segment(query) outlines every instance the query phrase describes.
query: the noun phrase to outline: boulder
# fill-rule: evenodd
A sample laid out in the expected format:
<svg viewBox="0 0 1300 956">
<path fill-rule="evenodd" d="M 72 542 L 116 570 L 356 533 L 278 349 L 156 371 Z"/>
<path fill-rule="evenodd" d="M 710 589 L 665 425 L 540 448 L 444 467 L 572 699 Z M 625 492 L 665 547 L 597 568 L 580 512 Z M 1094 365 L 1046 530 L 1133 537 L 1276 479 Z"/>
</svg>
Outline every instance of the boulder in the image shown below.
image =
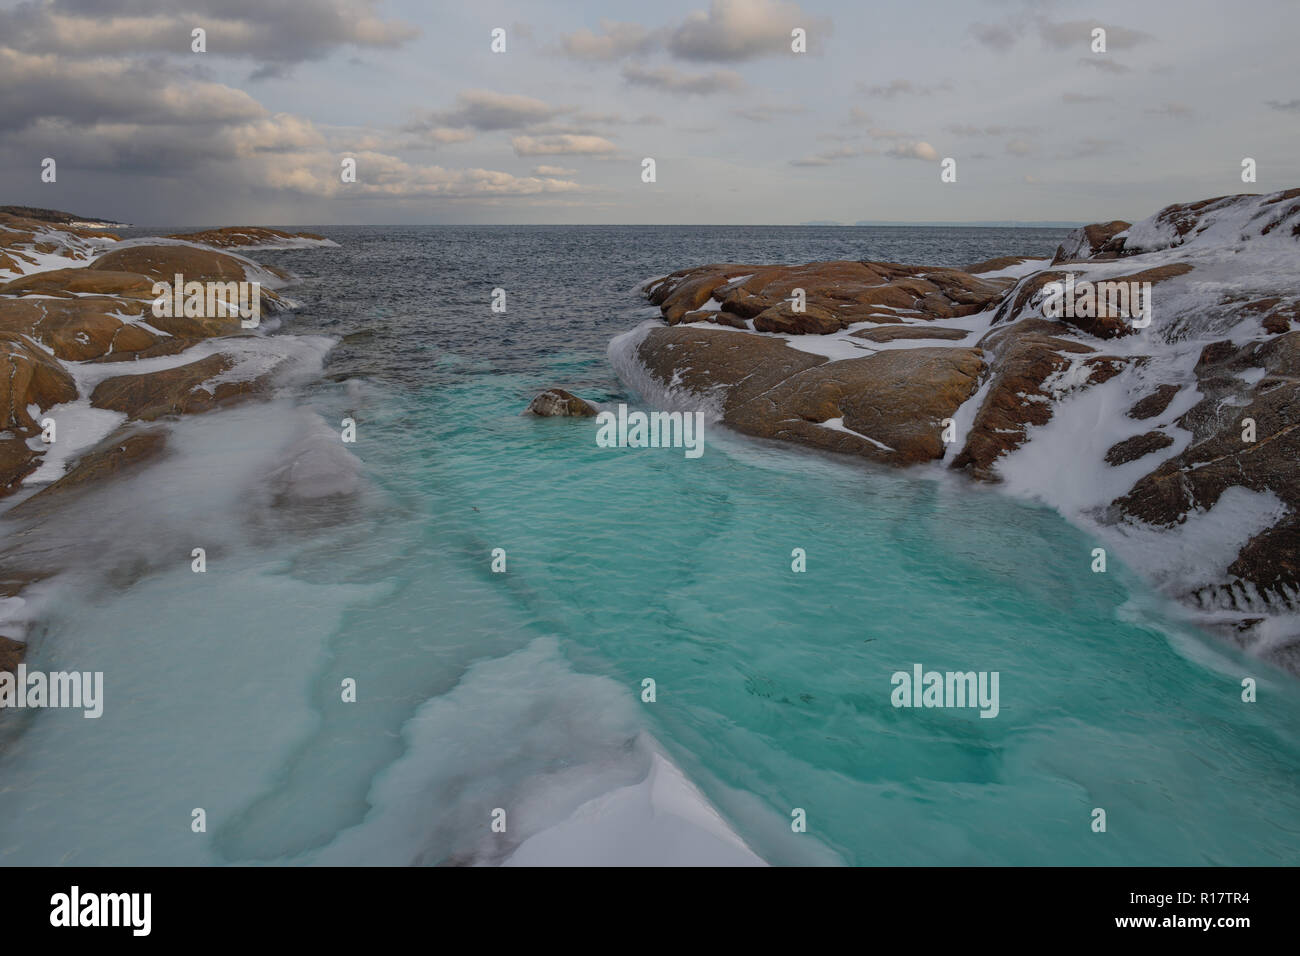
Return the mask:
<svg viewBox="0 0 1300 956">
<path fill-rule="evenodd" d="M 223 402 L 260 391 L 261 387 L 258 382 L 229 381 L 209 386 L 209 381 L 232 367 L 234 363 L 230 357 L 216 354 L 185 365 L 151 373 L 113 377 L 100 382 L 91 393 L 91 406 L 127 413 L 128 419 L 150 421 L 166 415 L 204 412 Z"/>
<path fill-rule="evenodd" d="M 545 391 L 536 396 L 529 405 L 525 412 L 542 417 L 594 417 L 597 413 L 596 406 L 563 389 L 553 388 Z"/>
</svg>

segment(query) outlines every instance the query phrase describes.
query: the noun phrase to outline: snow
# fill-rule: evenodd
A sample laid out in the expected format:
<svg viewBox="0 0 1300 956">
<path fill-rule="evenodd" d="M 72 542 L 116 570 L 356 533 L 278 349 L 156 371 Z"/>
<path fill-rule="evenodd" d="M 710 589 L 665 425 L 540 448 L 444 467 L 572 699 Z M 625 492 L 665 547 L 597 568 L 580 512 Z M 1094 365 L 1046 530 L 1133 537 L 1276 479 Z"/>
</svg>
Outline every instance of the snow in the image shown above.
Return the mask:
<svg viewBox="0 0 1300 956">
<path fill-rule="evenodd" d="M 644 781 L 607 792 L 580 805 L 568 819 L 526 839 L 502 865 L 509 866 L 766 866 L 731 828 L 679 768 L 657 750 L 651 754 L 651 768 Z"/>
</svg>

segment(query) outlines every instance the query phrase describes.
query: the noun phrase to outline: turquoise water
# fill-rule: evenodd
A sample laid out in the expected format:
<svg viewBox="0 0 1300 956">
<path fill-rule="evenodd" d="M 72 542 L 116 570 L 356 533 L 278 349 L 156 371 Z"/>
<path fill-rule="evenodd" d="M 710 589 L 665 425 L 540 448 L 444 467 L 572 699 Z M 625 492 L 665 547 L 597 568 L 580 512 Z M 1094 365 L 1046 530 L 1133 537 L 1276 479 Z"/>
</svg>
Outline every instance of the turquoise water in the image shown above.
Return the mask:
<svg viewBox="0 0 1300 956">
<path fill-rule="evenodd" d="M 555 824 L 584 800 L 644 774 L 643 736 L 655 739 L 756 852 L 771 863 L 924 864 L 1294 864 L 1300 857 L 1300 692 L 1293 680 L 1200 634 L 1122 565 L 1091 573 L 1092 539 L 1053 513 L 934 472 L 901 473 L 709 430 L 704 456 L 688 460 L 679 449 L 599 449 L 592 421 L 530 419 L 518 413 L 539 388 L 561 383 L 599 400 L 634 400 L 613 377 L 604 343 L 640 319 L 624 273 L 609 267 L 607 304 L 570 310 L 559 327 L 497 326 L 442 287 L 462 268 L 439 250 L 435 309 L 418 311 L 363 295 L 342 303 L 310 266 L 332 250 L 284 254 L 318 299 L 287 332 L 368 333 L 340 346 L 322 381 L 268 405 L 246 406 L 182 422 L 169 457 L 127 488 L 104 488 L 49 534 L 89 557 L 56 593 L 29 653 L 30 667 L 104 669 L 108 696 L 102 720 L 46 711 L 0 726 L 0 862 L 328 863 L 497 862 L 510 848 L 483 835 L 490 808 L 512 806 L 524 832 Z M 298 500 L 269 478 L 304 432 L 356 416 L 360 441 L 346 451 L 326 436 L 324 473 L 358 472 L 360 490 L 344 499 Z M 927 669 L 1000 672 L 1000 711 L 893 708 L 890 675 L 918 663 Z M 189 572 L 192 543 L 209 542 L 209 572 Z M 543 312 L 581 296 L 560 280 Z M 1258 703 L 1240 701 L 1241 677 L 1260 680 Z M 358 703 L 339 702 L 344 678 L 357 680 Z M 808 833 L 791 832 L 791 809 L 806 810 Z M 191 831 L 191 808 L 206 808 L 207 832 Z M 348 262 L 365 261 L 370 246 L 354 237 Z M 807 572 L 791 572 L 793 548 L 807 550 Z M 608 252 L 627 273 L 654 267 Z M 654 678 L 658 700 L 641 702 L 642 679 Z M 1107 833 L 1091 832 L 1096 807 L 1107 811 Z M 494 548 L 506 550 L 507 572 L 491 572 Z M 548 272 L 546 242 L 527 268 Z"/>
</svg>

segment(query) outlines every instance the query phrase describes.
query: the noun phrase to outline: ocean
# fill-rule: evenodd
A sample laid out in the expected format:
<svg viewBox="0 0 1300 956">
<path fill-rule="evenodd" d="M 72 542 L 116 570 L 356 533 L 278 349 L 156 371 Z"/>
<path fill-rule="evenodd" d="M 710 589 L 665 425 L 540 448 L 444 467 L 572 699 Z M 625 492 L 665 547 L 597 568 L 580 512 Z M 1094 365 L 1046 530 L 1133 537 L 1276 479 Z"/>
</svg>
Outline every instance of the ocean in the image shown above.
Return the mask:
<svg viewBox="0 0 1300 956">
<path fill-rule="evenodd" d="M 658 313 L 634 291 L 642 280 L 704 262 L 793 262 L 846 258 L 957 266 L 1001 255 L 1052 255 L 1063 230 L 865 227 L 313 227 L 340 247 L 251 251 L 253 259 L 296 272 L 301 309 L 266 330 L 315 357 L 323 335 L 334 348 L 279 395 L 176 422 L 165 457 L 127 481 L 99 487 L 42 533 L 73 570 L 42 588 L 28 667 L 105 672 L 104 717 L 48 709 L 0 721 L 0 864 L 467 864 L 575 862 L 767 862 L 772 864 L 1105 865 L 1296 864 L 1300 853 L 1300 691 L 1295 681 L 1198 630 L 1183 611 L 1114 559 L 1104 575 L 1090 571 L 1093 539 L 1052 510 L 933 469 L 903 472 L 711 429 L 699 459 L 672 448 L 598 448 L 593 421 L 521 416 L 534 394 L 557 385 L 595 402 L 639 404 L 610 363 L 609 341 Z M 894 707 L 892 674 L 924 670 L 998 673 L 999 710 Z M 345 417 L 356 421 L 355 444 L 337 439 Z M 1245 676 L 1258 680 L 1257 701 L 1241 700 Z M 191 571 L 194 547 L 206 549 L 207 571 Z M 492 312 L 493 289 L 505 289 L 506 312 Z"/>
</svg>

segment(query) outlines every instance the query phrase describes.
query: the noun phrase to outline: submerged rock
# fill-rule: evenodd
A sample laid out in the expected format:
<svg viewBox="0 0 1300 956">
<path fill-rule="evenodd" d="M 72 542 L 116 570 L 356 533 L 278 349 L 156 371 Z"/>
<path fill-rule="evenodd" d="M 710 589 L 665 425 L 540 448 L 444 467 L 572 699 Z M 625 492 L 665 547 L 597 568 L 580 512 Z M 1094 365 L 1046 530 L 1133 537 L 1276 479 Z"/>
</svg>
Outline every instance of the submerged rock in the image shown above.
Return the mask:
<svg viewBox="0 0 1300 956">
<path fill-rule="evenodd" d="M 542 417 L 594 417 L 598 410 L 595 405 L 562 389 L 554 388 L 542 392 L 532 400 L 525 412 Z"/>
</svg>

